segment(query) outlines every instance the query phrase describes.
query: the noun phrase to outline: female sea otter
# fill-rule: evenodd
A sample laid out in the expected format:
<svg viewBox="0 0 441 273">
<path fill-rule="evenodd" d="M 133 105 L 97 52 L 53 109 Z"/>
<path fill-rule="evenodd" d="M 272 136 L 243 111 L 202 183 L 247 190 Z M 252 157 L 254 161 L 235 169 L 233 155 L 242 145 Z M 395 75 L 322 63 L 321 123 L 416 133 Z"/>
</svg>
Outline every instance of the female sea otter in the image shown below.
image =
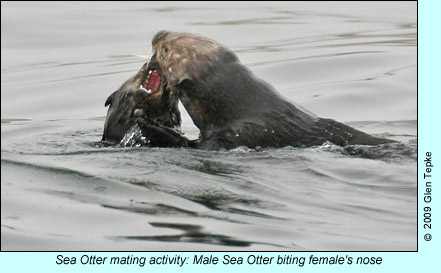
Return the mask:
<svg viewBox="0 0 441 273">
<path fill-rule="evenodd" d="M 181 119 L 178 107 L 178 100 L 172 96 L 172 94 L 167 87 L 167 81 L 160 76 L 153 66 L 146 63 L 136 75 L 127 81 L 116 91 L 107 98 L 105 105 L 109 107 L 104 127 L 102 141 L 114 144 L 118 143 L 124 146 L 134 146 L 139 145 L 157 147 L 183 147 L 188 146 L 188 140 L 180 134 Z"/>
<path fill-rule="evenodd" d="M 294 146 L 302 147 L 322 144 L 327 141 L 343 146 L 354 144 L 373 145 L 394 142 L 391 140 L 375 137 L 333 120 L 329 119 L 318 118 L 302 111 L 281 97 L 269 84 L 258 78 L 242 64 L 234 53 L 224 46 L 211 39 L 190 33 L 177 33 L 162 31 L 155 35 L 152 42 L 153 54 L 149 67 L 154 67 L 161 76 L 167 83 L 171 93 L 180 99 L 195 124 L 200 130 L 200 137 L 195 143 L 195 148 L 208 149 L 217 149 L 221 148 L 230 149 L 240 146 L 246 146 L 250 148 Z"/>
</svg>

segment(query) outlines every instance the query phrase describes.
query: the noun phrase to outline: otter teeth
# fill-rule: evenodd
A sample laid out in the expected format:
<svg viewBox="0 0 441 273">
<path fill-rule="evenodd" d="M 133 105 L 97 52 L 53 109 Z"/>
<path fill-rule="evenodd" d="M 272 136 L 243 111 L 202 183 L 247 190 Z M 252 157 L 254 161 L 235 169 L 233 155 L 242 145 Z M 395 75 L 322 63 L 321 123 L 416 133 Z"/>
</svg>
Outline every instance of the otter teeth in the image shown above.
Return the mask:
<svg viewBox="0 0 441 273">
<path fill-rule="evenodd" d="M 147 89 L 141 84 L 139 88 L 140 89 L 141 89 L 149 94 L 149 95 L 153 93 L 153 90 L 149 89 Z M 153 72 L 156 72 L 156 70 L 150 70 L 148 73 L 147 79 L 148 81 L 150 77 Z"/>
<path fill-rule="evenodd" d="M 139 87 L 139 89 L 140 89 L 150 94 L 146 88 L 143 88 L 145 87 L 141 84 Z M 150 89 L 150 91 L 151 91 L 151 90 Z"/>
</svg>

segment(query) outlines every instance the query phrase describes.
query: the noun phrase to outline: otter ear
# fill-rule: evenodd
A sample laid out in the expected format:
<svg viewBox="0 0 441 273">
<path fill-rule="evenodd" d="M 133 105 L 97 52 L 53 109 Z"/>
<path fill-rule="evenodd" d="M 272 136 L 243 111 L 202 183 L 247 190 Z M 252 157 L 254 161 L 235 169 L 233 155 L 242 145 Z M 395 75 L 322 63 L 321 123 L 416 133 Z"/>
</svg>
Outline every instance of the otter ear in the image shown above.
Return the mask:
<svg viewBox="0 0 441 273">
<path fill-rule="evenodd" d="M 106 107 L 112 104 L 113 100 L 114 97 L 117 91 L 114 92 L 109 96 L 105 102 L 105 105 L 104 106 Z"/>
</svg>

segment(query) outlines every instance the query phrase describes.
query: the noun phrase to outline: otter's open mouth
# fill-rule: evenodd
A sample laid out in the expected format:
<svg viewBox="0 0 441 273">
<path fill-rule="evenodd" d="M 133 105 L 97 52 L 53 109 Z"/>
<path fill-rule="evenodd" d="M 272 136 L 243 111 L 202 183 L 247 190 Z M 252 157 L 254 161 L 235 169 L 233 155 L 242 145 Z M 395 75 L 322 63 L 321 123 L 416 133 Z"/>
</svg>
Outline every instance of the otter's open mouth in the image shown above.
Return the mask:
<svg viewBox="0 0 441 273">
<path fill-rule="evenodd" d="M 144 79 L 143 79 L 139 88 L 143 90 L 149 94 L 150 95 L 159 92 L 161 87 L 162 79 L 162 78 L 159 72 L 155 69 L 149 69 Z"/>
</svg>

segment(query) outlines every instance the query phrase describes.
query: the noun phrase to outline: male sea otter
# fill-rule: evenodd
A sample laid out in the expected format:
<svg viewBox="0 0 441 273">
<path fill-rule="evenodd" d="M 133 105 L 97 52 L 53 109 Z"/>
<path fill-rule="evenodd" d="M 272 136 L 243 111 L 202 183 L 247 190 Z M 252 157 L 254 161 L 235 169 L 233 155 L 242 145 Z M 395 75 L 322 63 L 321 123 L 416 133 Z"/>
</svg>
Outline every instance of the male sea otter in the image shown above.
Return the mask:
<svg viewBox="0 0 441 273">
<path fill-rule="evenodd" d="M 258 78 L 242 64 L 234 53 L 224 46 L 211 39 L 190 33 L 177 33 L 162 31 L 155 35 L 152 42 L 153 52 L 149 67 L 156 70 L 167 85 L 173 95 L 180 99 L 195 124 L 200 130 L 200 137 L 195 143 L 195 148 L 208 149 L 217 149 L 221 148 L 230 149 L 240 146 L 246 146 L 250 148 L 294 146 L 302 147 L 322 144 L 327 141 L 343 146 L 354 144 L 373 145 L 394 142 L 391 140 L 375 137 L 333 120 L 329 119 L 318 118 L 302 111 L 281 97 L 269 84 Z"/>
<path fill-rule="evenodd" d="M 167 87 L 167 83 L 154 68 L 146 63 L 136 75 L 127 81 L 116 91 L 109 96 L 104 105 L 106 106 L 110 105 L 108 111 L 105 123 L 102 141 L 113 143 L 120 143 L 124 145 L 131 144 L 128 146 L 141 145 L 158 147 L 178 147 L 187 146 L 188 140 L 180 134 L 181 117 L 178 107 L 178 100 L 172 96 L 172 94 Z"/>
</svg>

